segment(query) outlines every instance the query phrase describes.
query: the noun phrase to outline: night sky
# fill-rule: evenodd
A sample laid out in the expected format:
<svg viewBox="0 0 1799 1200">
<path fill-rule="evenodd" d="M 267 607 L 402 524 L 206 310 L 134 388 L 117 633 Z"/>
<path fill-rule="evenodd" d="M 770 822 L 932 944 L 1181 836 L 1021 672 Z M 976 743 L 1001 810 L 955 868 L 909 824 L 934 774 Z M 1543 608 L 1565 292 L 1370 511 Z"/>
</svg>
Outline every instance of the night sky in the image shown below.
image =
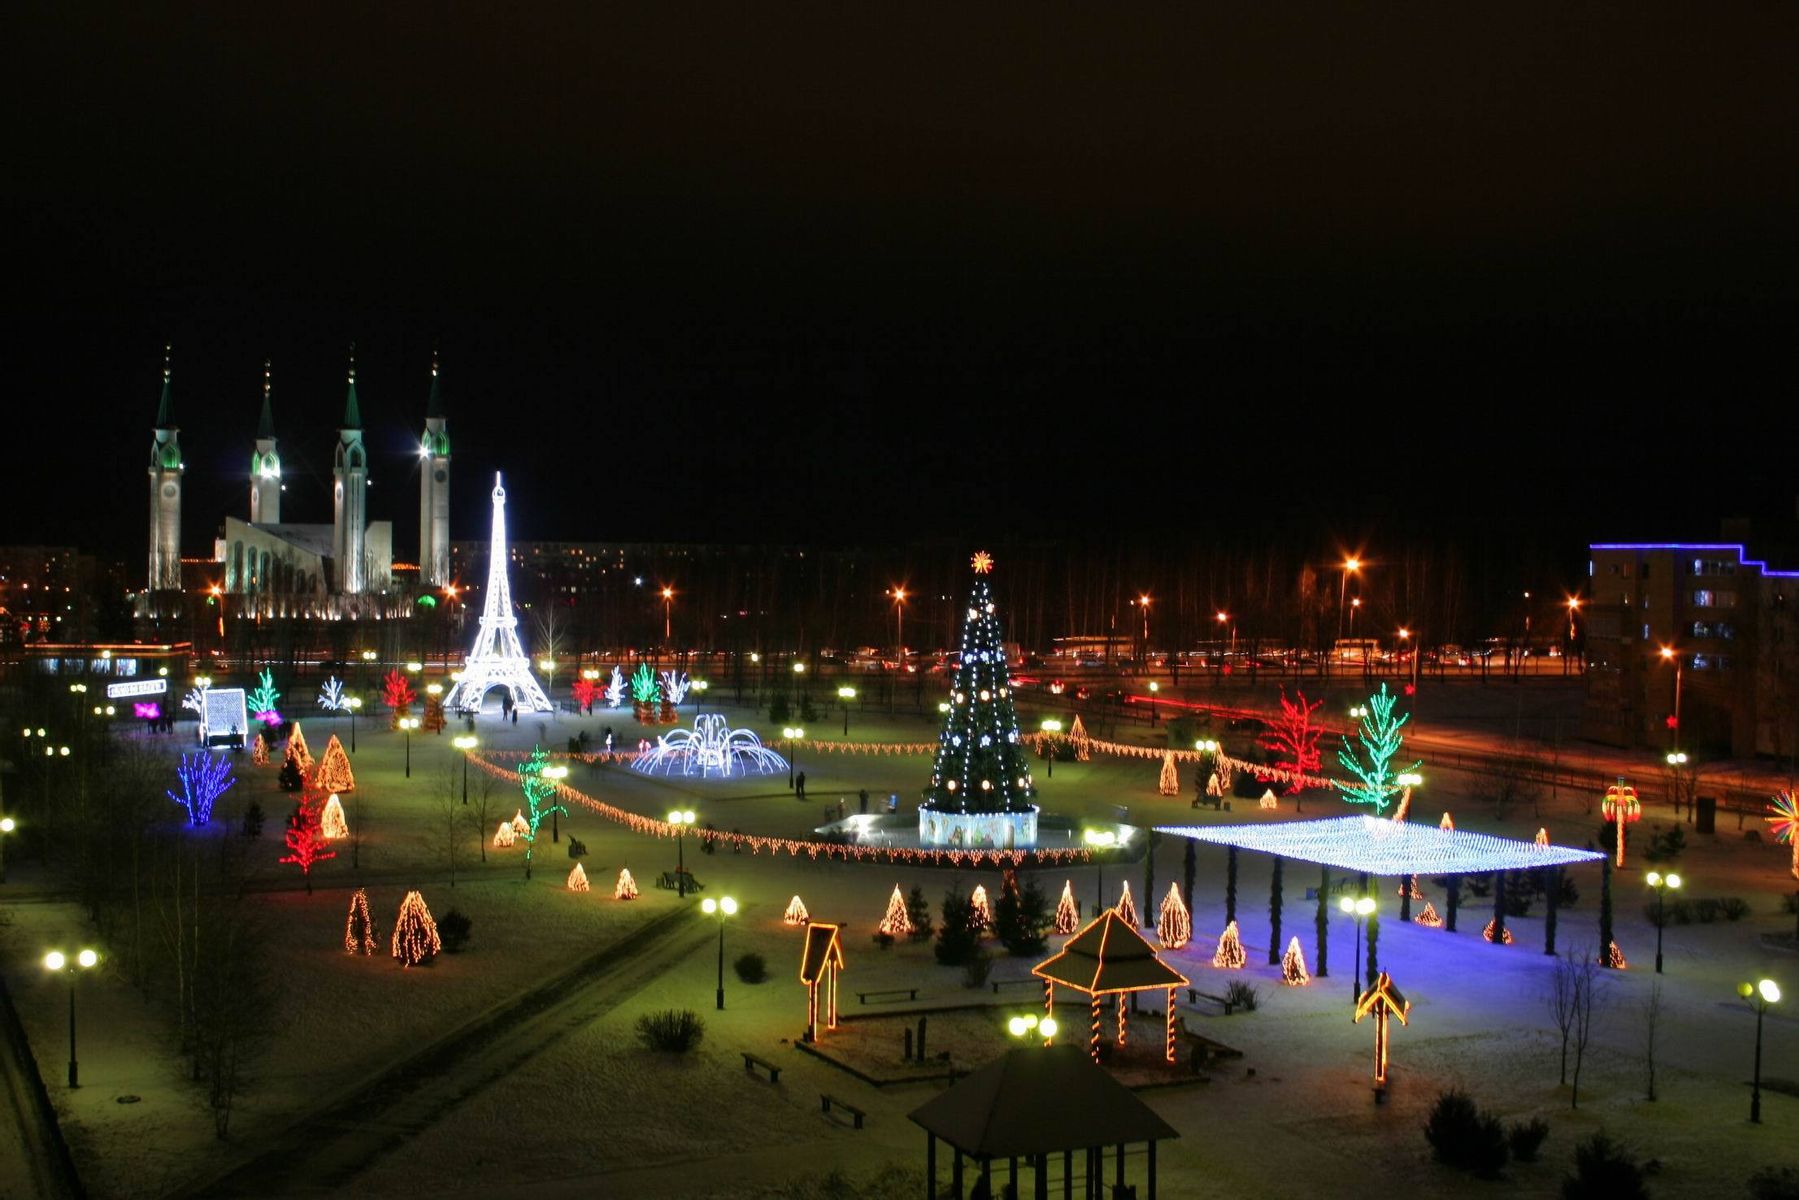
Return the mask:
<svg viewBox="0 0 1799 1200">
<path fill-rule="evenodd" d="M 200 551 L 225 511 L 242 512 L 263 357 L 272 357 L 291 519 L 329 520 L 329 454 L 353 338 L 373 468 L 372 516 L 395 518 L 398 548 L 415 544 L 413 461 L 433 342 L 441 346 L 457 470 L 455 537 L 484 532 L 485 471 L 509 471 L 517 537 L 899 543 L 923 537 L 1288 535 L 1379 546 L 1427 532 L 1506 554 L 1519 544 L 1578 560 L 1589 537 L 1707 534 L 1734 512 L 1793 512 L 1794 344 L 1799 322 L 1799 5 L 1511 7 L 1361 5 L 1355 19 L 1282 4 L 1088 10 L 877 7 L 874 14 L 652 4 L 612 18 L 526 6 L 361 6 L 340 19 L 311 6 L 82 12 L 51 5 L 8 15 L 5 376 L 14 429 L 5 511 L 32 516 L 5 538 L 142 553 L 145 467 L 163 342 L 174 342 L 177 412 L 190 473 L 185 542 Z"/>
</svg>

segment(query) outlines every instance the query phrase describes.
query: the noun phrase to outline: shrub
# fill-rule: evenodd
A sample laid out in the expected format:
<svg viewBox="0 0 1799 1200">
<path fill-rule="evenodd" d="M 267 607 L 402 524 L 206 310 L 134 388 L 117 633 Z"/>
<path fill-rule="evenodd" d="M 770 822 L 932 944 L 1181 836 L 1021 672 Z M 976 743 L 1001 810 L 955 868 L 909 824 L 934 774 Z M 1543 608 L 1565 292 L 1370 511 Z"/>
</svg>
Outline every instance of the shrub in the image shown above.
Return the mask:
<svg viewBox="0 0 1799 1200">
<path fill-rule="evenodd" d="M 1043 950 L 1051 917 L 1045 897 L 1035 882 L 1031 880 L 1020 890 L 1004 889 L 994 908 L 995 935 L 1011 955 L 1018 956 L 1033 955 Z"/>
<path fill-rule="evenodd" d="M 1507 1138 L 1511 1156 L 1522 1163 L 1536 1161 L 1539 1149 L 1549 1133 L 1549 1124 L 1541 1118 L 1534 1118 L 1527 1122 L 1515 1122 L 1508 1127 Z"/>
<path fill-rule="evenodd" d="M 1255 985 L 1243 980 L 1230 980 L 1225 991 L 1225 1000 L 1232 1008 L 1248 1012 L 1257 1010 L 1260 995 Z"/>
<path fill-rule="evenodd" d="M 1679 823 L 1658 829 L 1651 834 L 1644 853 L 1647 861 L 1654 863 L 1675 861 L 1685 850 L 1685 836 L 1684 829 Z"/>
<path fill-rule="evenodd" d="M 791 716 L 788 699 L 785 694 L 778 694 L 772 698 L 769 707 L 769 718 L 771 723 L 775 725 L 781 725 L 789 721 Z"/>
<path fill-rule="evenodd" d="M 1782 912 L 1791 913 L 1799 912 L 1799 890 L 1782 896 Z"/>
<path fill-rule="evenodd" d="M 470 937 L 472 920 L 458 909 L 452 908 L 435 922 L 443 950 L 447 953 L 458 953 L 465 947 Z"/>
<path fill-rule="evenodd" d="M 1789 1166 L 1772 1166 L 1762 1168 L 1751 1174 L 1747 1182 L 1747 1187 L 1751 1200 L 1799 1200 L 1799 1167 Z"/>
<path fill-rule="evenodd" d="M 1700 898 L 1692 902 L 1693 914 L 1695 919 L 1702 924 L 1708 924 L 1715 923 L 1721 914 L 1721 902 L 1715 898 Z"/>
<path fill-rule="evenodd" d="M 1576 1168 L 1574 1174 L 1564 1179 L 1562 1193 L 1564 1200 L 1647 1200 L 1648 1193 L 1643 1182 L 1643 1170 L 1629 1151 L 1601 1131 L 1580 1142 L 1575 1149 Z"/>
<path fill-rule="evenodd" d="M 1470 895 L 1480 898 L 1486 898 L 1491 895 L 1492 887 L 1492 875 L 1483 873 L 1463 876 L 1463 888 Z"/>
<path fill-rule="evenodd" d="M 1729 921 L 1737 921 L 1748 915 L 1750 911 L 1750 903 L 1739 897 L 1727 897 L 1720 901 L 1722 915 Z"/>
<path fill-rule="evenodd" d="M 798 718 L 802 725 L 808 725 L 818 723 L 819 715 L 809 694 L 802 694 L 799 700 L 798 711 Z"/>
<path fill-rule="evenodd" d="M 686 1053 L 698 1046 L 704 1037 L 704 1020 L 691 1010 L 670 1010 L 641 1015 L 636 1022 L 636 1035 L 646 1049 L 675 1054 Z"/>
<path fill-rule="evenodd" d="M 965 988 L 978 989 L 986 985 L 991 974 L 993 962 L 992 958 L 984 952 L 977 949 L 965 963 L 963 980 Z"/>
<path fill-rule="evenodd" d="M 262 808 L 258 802 L 252 801 L 246 808 L 242 815 L 242 832 L 244 837 L 253 839 L 261 837 L 265 816 Z"/>
<path fill-rule="evenodd" d="M 1504 1166 L 1509 1153 L 1505 1132 L 1498 1118 L 1478 1110 L 1471 1098 L 1457 1089 L 1441 1093 L 1423 1130 L 1437 1160 L 1451 1167 L 1489 1177 L 1496 1175 Z"/>
<path fill-rule="evenodd" d="M 878 928 L 873 934 L 871 940 L 878 947 L 883 950 L 890 950 L 894 944 L 895 940 L 894 935 Z"/>
<path fill-rule="evenodd" d="M 766 961 L 763 955 L 753 952 L 746 952 L 735 959 L 733 966 L 737 977 L 746 984 L 758 984 L 764 982 L 768 977 Z"/>
</svg>

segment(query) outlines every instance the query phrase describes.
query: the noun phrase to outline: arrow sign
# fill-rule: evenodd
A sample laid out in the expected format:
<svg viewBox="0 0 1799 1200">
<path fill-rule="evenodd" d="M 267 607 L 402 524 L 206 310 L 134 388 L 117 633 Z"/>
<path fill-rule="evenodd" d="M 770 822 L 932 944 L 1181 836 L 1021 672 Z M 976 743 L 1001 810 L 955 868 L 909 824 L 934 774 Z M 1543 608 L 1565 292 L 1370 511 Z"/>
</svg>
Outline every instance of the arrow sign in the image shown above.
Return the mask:
<svg viewBox="0 0 1799 1200">
<path fill-rule="evenodd" d="M 1375 1064 L 1374 1079 L 1377 1096 L 1384 1091 L 1387 1079 L 1389 1032 L 1389 1017 L 1396 1017 L 1402 1025 L 1408 1024 L 1409 1002 L 1394 986 L 1389 974 L 1383 971 L 1378 974 L 1375 984 L 1359 997 L 1353 1019 L 1357 1024 L 1366 1016 L 1373 1014 L 1375 1025 Z"/>
</svg>

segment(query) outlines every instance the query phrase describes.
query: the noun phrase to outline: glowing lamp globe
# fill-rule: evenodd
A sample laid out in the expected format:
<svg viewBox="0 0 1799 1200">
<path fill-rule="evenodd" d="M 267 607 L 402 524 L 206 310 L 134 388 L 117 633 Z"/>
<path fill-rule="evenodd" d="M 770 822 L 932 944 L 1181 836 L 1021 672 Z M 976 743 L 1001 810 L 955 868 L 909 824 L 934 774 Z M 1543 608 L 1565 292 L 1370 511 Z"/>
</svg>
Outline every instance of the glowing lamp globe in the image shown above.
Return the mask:
<svg viewBox="0 0 1799 1200">
<path fill-rule="evenodd" d="M 67 964 L 66 956 L 59 951 L 51 951 L 46 954 L 43 961 L 46 968 L 51 971 L 61 971 Z M 1747 989 L 1749 985 L 1745 984 L 1743 988 Z"/>
<path fill-rule="evenodd" d="M 1045 1017 L 1038 1022 L 1038 1031 L 1047 1039 L 1053 1038 L 1057 1032 L 1059 1027 L 1057 1022 L 1053 1018 Z"/>
<path fill-rule="evenodd" d="M 1758 990 L 1763 1000 L 1768 1003 L 1777 1003 L 1781 998 L 1781 990 L 1776 982 L 1770 979 L 1762 979 L 1758 985 Z"/>
<path fill-rule="evenodd" d="M 91 949 L 82 949 L 77 956 L 77 963 L 83 968 L 90 968 L 96 965 L 98 957 L 96 952 Z"/>
</svg>

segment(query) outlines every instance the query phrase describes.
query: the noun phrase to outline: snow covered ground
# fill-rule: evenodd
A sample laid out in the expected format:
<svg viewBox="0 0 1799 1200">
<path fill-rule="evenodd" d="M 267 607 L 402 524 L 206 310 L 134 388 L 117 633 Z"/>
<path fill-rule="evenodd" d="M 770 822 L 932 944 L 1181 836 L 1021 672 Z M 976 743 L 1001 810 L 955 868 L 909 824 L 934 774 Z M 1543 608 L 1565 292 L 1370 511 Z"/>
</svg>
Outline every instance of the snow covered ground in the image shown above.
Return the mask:
<svg viewBox="0 0 1799 1200">
<path fill-rule="evenodd" d="M 1498 948 L 1479 940 L 1491 903 L 1465 895 L 1459 935 L 1399 924 L 1391 883 L 1382 892 L 1381 962 L 1415 1004 L 1411 1026 L 1394 1030 L 1392 1099 L 1377 1109 L 1368 1088 L 1372 1031 L 1349 1023 L 1353 925 L 1333 914 L 1330 977 L 1292 990 L 1267 963 L 1268 863 L 1243 855 L 1237 912 L 1262 1004 L 1256 1013 L 1187 1015 L 1191 1029 L 1245 1052 L 1205 1084 L 1144 1094 L 1183 1135 L 1160 1159 L 1167 1195 L 1447 1195 L 1471 1185 L 1431 1163 L 1418 1127 L 1439 1089 L 1459 1085 L 1509 1120 L 1542 1113 L 1553 1125 L 1541 1162 L 1508 1169 L 1520 1195 L 1554 1195 L 1579 1137 L 1602 1125 L 1661 1163 L 1657 1195 L 1735 1196 L 1755 1166 L 1790 1160 L 1799 1099 L 1766 1091 L 1763 1127 L 1746 1124 L 1754 1019 L 1734 996 L 1737 982 L 1769 974 L 1793 997 L 1768 1017 L 1764 1076 L 1799 1078 L 1799 958 L 1763 943 L 1762 934 L 1791 930 L 1785 852 L 1727 829 L 1711 839 L 1692 835 L 1679 867 L 1689 896 L 1743 896 L 1754 910 L 1743 922 L 1669 927 L 1657 1103 L 1644 1101 L 1641 1004 L 1655 981 L 1640 857 L 1616 877 L 1617 936 L 1632 969 L 1612 976 L 1575 1113 L 1557 1082 L 1555 1032 L 1543 999 L 1552 961 L 1543 955 L 1541 911 L 1508 921 L 1517 944 Z M 42 946 L 82 939 L 80 914 L 65 904 L 15 904 L 1 937 L 8 975 L 80 1162 L 97 1195 L 153 1195 L 255 1146 L 258 1137 L 677 902 L 651 883 L 676 860 L 671 843 L 638 838 L 577 808 L 562 827 L 587 843 L 592 893 L 566 893 L 567 856 L 548 844 L 528 885 L 516 849 L 466 869 L 453 892 L 425 826 L 443 768 L 456 760 L 447 739 L 414 735 L 412 782 L 401 779 L 401 738 L 363 726 L 354 760 L 366 838 L 358 871 L 343 856 L 317 868 L 313 897 L 294 889 L 246 897 L 267 911 L 283 967 L 271 1042 L 228 1145 L 215 1143 L 199 1086 L 184 1079 L 166 1027 L 140 997 L 104 971 L 80 986 L 82 1090 L 58 1087 L 66 1052 L 66 993 L 32 966 Z M 904 1117 L 936 1084 L 875 1090 L 782 1044 L 802 1032 L 805 993 L 797 982 L 798 935 L 778 921 L 790 895 L 801 894 L 815 918 L 846 921 L 845 1009 L 858 989 L 919 985 L 919 1006 L 994 1000 L 996 1024 L 1035 998 L 1028 987 L 972 994 L 921 945 L 879 951 L 869 940 L 893 886 L 923 885 L 934 913 L 946 886 L 998 885 L 998 874 L 699 851 L 689 843 L 686 864 L 713 896 L 731 893 L 746 907 L 726 928 L 727 1011 L 713 1011 L 716 958 L 709 950 L 649 979 L 619 1009 L 565 1036 L 375 1164 L 356 1186 L 362 1196 L 430 1189 L 452 1195 L 656 1193 L 667 1196 L 775 1195 L 838 1171 L 863 1180 L 888 1166 L 921 1167 L 924 1138 Z M 780 777 L 716 783 L 643 779 L 620 768 L 573 767 L 568 783 L 608 801 L 657 816 L 679 803 L 722 828 L 794 836 L 816 824 L 824 807 L 868 787 L 873 807 L 893 791 L 911 808 L 925 759 L 802 753 L 810 803 L 796 802 Z M 456 904 L 475 919 L 470 950 L 421 972 L 341 953 L 345 905 L 361 877 L 384 929 L 405 889 L 419 886 L 436 913 Z M 1156 796 L 1157 761 L 1068 763 L 1037 777 L 1046 809 L 1099 820 L 1125 804 L 1135 824 L 1292 819 L 1290 801 L 1272 819 L 1251 807 L 1220 814 Z M 1498 819 L 1466 797 L 1467 778 L 1427 767 L 1417 817 L 1453 811 L 1458 827 L 1583 844 L 1597 827 L 1597 797 L 1571 796 Z M 1205 991 L 1223 991 L 1209 957 L 1223 918 L 1224 852 L 1200 850 L 1194 944 L 1171 959 Z M 673 1063 L 638 1048 L 629 1030 L 644 1010 L 691 1006 L 709 1022 L 700 1054 Z M 222 816 L 259 797 L 271 820 L 263 840 L 273 878 L 284 798 L 246 756 Z M 1590 947 L 1596 938 L 1598 871 L 1576 871 L 1579 902 L 1561 911 L 1560 944 Z M 1288 864 L 1283 929 L 1314 957 L 1310 869 Z M 930 740 L 935 722 L 856 713 L 850 740 Z M 818 1114 L 818 1092 L 831 1091 L 869 1110 L 868 1129 L 848 1130 Z M 547 722 L 551 744 L 607 724 L 634 743 L 629 714 Z M 1090 867 L 1038 876 L 1052 901 L 1066 878 L 1090 907 L 1100 880 Z M 482 722 L 484 745 L 527 747 L 540 731 L 525 717 L 517 727 Z M 1181 844 L 1164 838 L 1155 858 L 1156 896 L 1181 875 Z M 779 1088 L 745 1075 L 736 1051 L 749 1049 L 786 1067 Z M 728 962 L 752 948 L 769 959 L 768 983 L 740 984 Z M 1107 901 L 1127 877 L 1143 909 L 1143 863 L 1104 871 Z M 643 890 L 636 904 L 613 902 L 610 882 L 627 862 Z M 999 960 L 995 978 L 1023 976 L 1032 960 Z M 1339 815 L 1345 806 L 1313 796 L 1304 815 Z M 1633 832 L 1637 847 L 1668 813 L 1653 810 Z M 315 755 L 329 723 L 306 722 Z M 820 736 L 840 740 L 841 720 L 817 722 Z M 518 807 L 511 791 L 493 820 Z M 1440 912 L 1442 892 L 1421 881 Z M 734 711 L 733 723 L 768 724 Z"/>
</svg>

